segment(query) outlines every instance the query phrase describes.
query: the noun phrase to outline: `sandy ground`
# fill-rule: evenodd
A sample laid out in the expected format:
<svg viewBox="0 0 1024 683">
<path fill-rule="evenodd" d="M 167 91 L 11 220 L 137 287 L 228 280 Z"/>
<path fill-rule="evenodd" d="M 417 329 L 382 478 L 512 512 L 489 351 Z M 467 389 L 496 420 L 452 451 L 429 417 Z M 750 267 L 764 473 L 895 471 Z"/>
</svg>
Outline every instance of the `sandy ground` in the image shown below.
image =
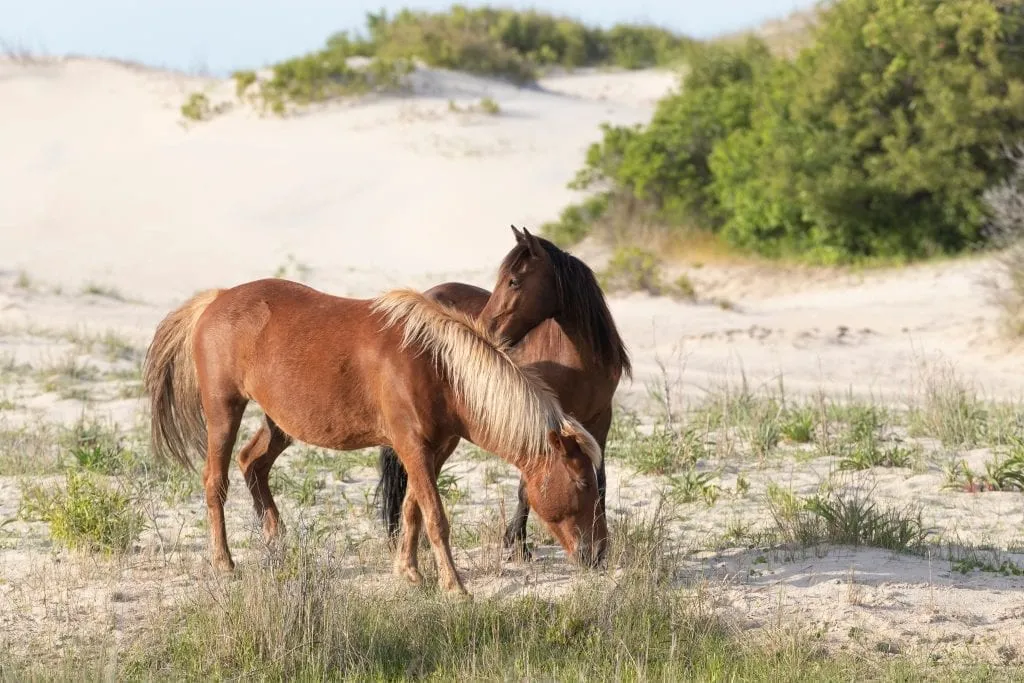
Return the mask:
<svg viewBox="0 0 1024 683">
<path fill-rule="evenodd" d="M 233 84 L 91 60 L 28 64 L 0 63 L 0 356 L 9 367 L 47 367 L 73 355 L 100 368 L 86 405 L 72 390 L 47 390 L 36 374 L 14 372 L 0 389 L 2 426 L 73 421 L 86 410 L 130 426 L 140 418 L 140 402 L 120 390 L 116 373 L 135 361 L 82 352 L 81 337 L 114 333 L 143 349 L 161 316 L 195 290 L 281 273 L 337 294 L 367 297 L 396 286 L 426 287 L 450 279 L 491 287 L 496 266 L 513 244 L 509 223 L 536 228 L 577 197 L 566 187 L 603 120 L 621 124 L 645 121 L 676 77 L 667 72 L 596 72 L 547 78 L 535 89 L 521 89 L 470 76 L 423 70 L 415 75 L 415 94 L 328 106 L 281 121 L 239 106 L 206 123 L 184 126 L 178 109 L 189 92 L 205 88 L 216 102 L 232 99 Z M 620 389 L 623 404 L 644 407 L 647 385 L 661 376 L 660 362 L 679 384 L 680 397 L 693 399 L 744 376 L 754 386 L 784 386 L 786 393 L 852 395 L 899 403 L 919 391 L 923 369 L 949 363 L 987 399 L 1020 399 L 1024 355 L 999 341 L 983 281 L 993 264 L 973 259 L 874 273 L 781 272 L 750 266 L 706 266 L 686 269 L 701 297 L 695 304 L 638 294 L 610 298 L 613 312 L 634 358 L 637 378 Z M 687 572 L 705 582 L 721 608 L 749 627 L 797 622 L 818 629 L 837 647 L 885 648 L 1011 661 L 1024 651 L 1022 579 L 982 572 L 955 574 L 948 559 L 906 558 L 882 551 L 834 548 L 799 555 L 729 547 L 721 539 L 729 523 L 764 521 L 763 492 L 771 480 L 811 494 L 836 465 L 830 460 L 788 456 L 751 467 L 749 492 L 725 497 L 713 507 L 685 505 L 674 529 L 688 547 Z M 69 639 L 84 620 L 105 624 L 122 636 L 144 626 L 138 606 L 171 602 L 205 572 L 205 507 L 195 494 L 186 505 L 154 507 L 159 520 L 130 559 L 112 563 L 58 552 L 47 542 L 45 525 L 13 521 L 0 528 L 0 631 Z M 1024 498 L 1019 494 L 952 495 L 941 489 L 942 473 L 935 465 L 916 471 L 892 469 L 873 475 L 880 497 L 922 502 L 929 523 L 959 542 L 988 545 L 1015 559 L 1024 526 Z M 576 580 L 555 548 L 541 548 L 539 563 L 506 566 L 488 545 L 458 558 L 474 593 L 507 595 Z M 494 531 L 499 510 L 514 500 L 515 471 L 496 460 L 457 456 L 452 464 L 468 495 L 456 515 Z M 329 473 L 312 509 L 319 516 L 365 507 L 377 475 L 364 462 L 340 479 Z M 617 514 L 646 514 L 661 481 L 612 467 L 610 503 Z M 228 505 L 233 546 L 253 546 L 248 496 L 237 479 Z M 1 477 L 0 520 L 15 518 L 20 496 L 16 477 Z M 380 535 L 363 513 L 343 533 L 355 547 Z M 450 99 L 465 107 L 484 96 L 500 103 L 500 116 L 451 112 Z M 962 455 L 979 466 L 992 457 L 989 451 L 953 455 L 933 447 L 936 459 Z M 598 246 L 584 244 L 576 251 L 597 268 L 605 256 Z M 389 581 L 385 567 L 370 564 L 365 581 Z M 285 522 L 304 512 L 286 504 Z"/>
</svg>

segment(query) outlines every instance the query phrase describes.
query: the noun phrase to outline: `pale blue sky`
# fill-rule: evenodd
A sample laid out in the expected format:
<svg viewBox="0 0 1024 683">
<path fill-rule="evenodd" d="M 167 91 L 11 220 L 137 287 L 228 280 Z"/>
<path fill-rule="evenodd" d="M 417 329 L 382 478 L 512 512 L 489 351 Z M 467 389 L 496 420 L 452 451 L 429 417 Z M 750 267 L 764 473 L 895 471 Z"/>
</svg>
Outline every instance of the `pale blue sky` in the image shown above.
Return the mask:
<svg viewBox="0 0 1024 683">
<path fill-rule="evenodd" d="M 239 68 L 260 66 L 319 47 L 328 35 L 340 29 L 363 30 L 366 12 L 385 8 L 392 12 L 403 7 L 438 10 L 453 4 L 444 0 L 369 0 L 0 0 L 0 42 L 56 55 L 71 54 L 114 57 L 185 70 L 204 67 L 217 74 Z M 815 4 L 814 0 L 550 0 L 544 3 L 511 1 L 490 3 L 466 2 L 470 6 L 489 4 L 521 8 L 534 7 L 579 18 L 588 23 L 605 26 L 620 22 L 650 22 L 699 38 L 748 27 Z"/>
</svg>

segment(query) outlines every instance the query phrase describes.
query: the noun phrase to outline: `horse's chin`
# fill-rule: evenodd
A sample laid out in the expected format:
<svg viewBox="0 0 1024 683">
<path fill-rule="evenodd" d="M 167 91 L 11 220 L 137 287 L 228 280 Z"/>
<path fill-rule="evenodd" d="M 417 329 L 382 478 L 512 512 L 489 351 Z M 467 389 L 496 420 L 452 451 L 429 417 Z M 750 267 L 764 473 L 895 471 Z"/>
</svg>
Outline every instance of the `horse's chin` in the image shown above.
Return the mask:
<svg viewBox="0 0 1024 683">
<path fill-rule="evenodd" d="M 606 550 L 606 543 L 598 543 L 596 549 L 592 543 L 580 541 L 572 554 L 575 563 L 587 569 L 594 569 L 603 566 L 605 560 Z"/>
</svg>

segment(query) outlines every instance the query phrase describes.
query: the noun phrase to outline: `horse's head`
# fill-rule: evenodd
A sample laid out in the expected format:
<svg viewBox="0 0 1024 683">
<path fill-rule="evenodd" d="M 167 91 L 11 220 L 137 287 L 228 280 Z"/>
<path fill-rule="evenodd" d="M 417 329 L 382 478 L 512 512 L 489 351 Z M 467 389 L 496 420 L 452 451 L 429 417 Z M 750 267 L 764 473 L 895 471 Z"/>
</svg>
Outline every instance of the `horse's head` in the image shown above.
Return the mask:
<svg viewBox="0 0 1024 683">
<path fill-rule="evenodd" d="M 531 506 L 565 550 L 577 562 L 588 567 L 597 566 L 603 559 L 606 551 L 608 535 L 606 520 L 599 504 L 600 500 L 596 468 L 600 461 L 601 454 L 595 440 L 581 427 L 573 421 L 566 424 L 561 431 L 550 430 L 548 434 L 551 455 L 541 460 L 542 464 L 525 473 L 527 496 Z"/>
<path fill-rule="evenodd" d="M 479 317 L 491 332 L 514 344 L 544 320 L 557 314 L 561 305 L 554 265 L 543 240 L 531 234 L 524 228 L 522 232 L 512 226 L 517 243 L 502 262 L 496 284 Z"/>
</svg>

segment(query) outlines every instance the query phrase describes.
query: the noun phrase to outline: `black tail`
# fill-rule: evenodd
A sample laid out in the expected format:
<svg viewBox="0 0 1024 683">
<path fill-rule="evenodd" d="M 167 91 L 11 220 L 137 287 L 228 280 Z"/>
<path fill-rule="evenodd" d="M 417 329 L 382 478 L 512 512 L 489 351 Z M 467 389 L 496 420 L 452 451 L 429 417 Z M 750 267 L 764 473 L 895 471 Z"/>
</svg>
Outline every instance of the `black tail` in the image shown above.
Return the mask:
<svg viewBox="0 0 1024 683">
<path fill-rule="evenodd" d="M 401 510 L 408 484 L 408 476 L 395 450 L 390 447 L 381 447 L 379 457 L 380 479 L 375 492 L 375 501 L 380 501 L 380 510 L 381 520 L 390 539 L 395 540 L 399 533 Z"/>
</svg>

